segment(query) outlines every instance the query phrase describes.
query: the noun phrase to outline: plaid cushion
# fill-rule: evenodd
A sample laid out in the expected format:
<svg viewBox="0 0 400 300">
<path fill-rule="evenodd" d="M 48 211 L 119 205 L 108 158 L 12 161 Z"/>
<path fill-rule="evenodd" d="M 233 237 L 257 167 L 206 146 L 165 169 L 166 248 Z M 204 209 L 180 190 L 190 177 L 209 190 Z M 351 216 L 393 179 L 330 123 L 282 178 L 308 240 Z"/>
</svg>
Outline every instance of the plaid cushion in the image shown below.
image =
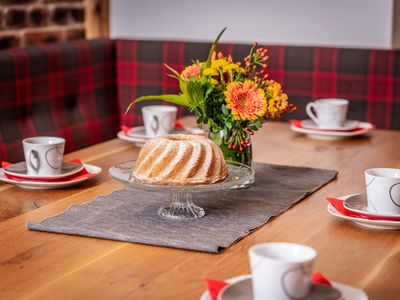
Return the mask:
<svg viewBox="0 0 400 300">
<path fill-rule="evenodd" d="M 153 104 L 168 104 L 156 100 L 152 101 L 148 101 L 136 104 L 127 115 L 125 111 L 131 101 L 141 96 L 147 95 L 168 94 L 174 94 L 178 93 L 178 86 L 175 79 L 168 77 L 164 63 L 179 71 L 181 71 L 185 64 L 184 57 L 184 42 L 178 42 L 140 41 L 126 40 L 117 40 L 117 62 L 116 62 L 118 89 L 118 97 L 121 110 L 120 118 L 121 124 L 129 126 L 143 125 L 141 110 L 142 106 Z M 182 116 L 188 112 L 184 107 L 178 106 L 178 117 Z"/>
<path fill-rule="evenodd" d="M 73 43 L 57 44 L 0 52 L 0 148 L 0 159 L 15 162 L 23 159 L 23 154 L 21 140 L 26 137 L 40 135 L 54 135 L 64 137 L 66 141 L 66 152 L 68 152 L 115 137 L 119 123 L 119 115 L 115 83 L 115 58 L 114 45 L 111 40 L 98 40 L 88 41 L 82 40 Z"/>
<path fill-rule="evenodd" d="M 269 77 L 283 84 L 285 91 L 289 96 L 290 101 L 298 107 L 297 111 L 285 117 L 302 119 L 306 118 L 305 107 L 308 102 L 318 98 L 331 97 L 345 98 L 351 101 L 348 118 L 372 122 L 379 128 L 400 129 L 400 51 L 343 49 L 314 47 L 272 46 L 265 45 L 269 50 Z M 205 60 L 207 56 L 210 44 L 208 43 L 117 40 L 117 72 L 118 94 L 121 110 L 125 110 L 131 100 L 139 96 L 163 93 L 175 93 L 179 91 L 176 80 L 169 78 L 167 69 L 163 66 L 163 62 L 180 71 L 194 59 Z M 232 54 L 235 59 L 240 60 L 248 53 L 250 46 L 237 44 L 220 44 L 219 50 Z M 142 124 L 140 109 L 143 104 L 139 104 L 127 115 L 121 114 L 121 122 L 128 126 Z M 180 114 L 188 112 L 181 108 Z"/>
</svg>

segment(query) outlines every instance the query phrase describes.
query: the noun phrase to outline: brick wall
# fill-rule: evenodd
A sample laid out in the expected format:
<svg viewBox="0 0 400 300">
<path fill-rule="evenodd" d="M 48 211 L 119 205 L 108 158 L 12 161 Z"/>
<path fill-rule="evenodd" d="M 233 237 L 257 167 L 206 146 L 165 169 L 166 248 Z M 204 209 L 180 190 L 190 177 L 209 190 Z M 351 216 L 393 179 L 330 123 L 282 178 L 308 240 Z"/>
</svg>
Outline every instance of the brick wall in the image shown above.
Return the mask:
<svg viewBox="0 0 400 300">
<path fill-rule="evenodd" d="M 82 38 L 86 37 L 84 24 L 85 18 L 85 11 L 84 0 L 0 0 L 0 50 L 9 48 L 18 47 L 41 43 L 47 43 L 65 41 Z"/>
</svg>

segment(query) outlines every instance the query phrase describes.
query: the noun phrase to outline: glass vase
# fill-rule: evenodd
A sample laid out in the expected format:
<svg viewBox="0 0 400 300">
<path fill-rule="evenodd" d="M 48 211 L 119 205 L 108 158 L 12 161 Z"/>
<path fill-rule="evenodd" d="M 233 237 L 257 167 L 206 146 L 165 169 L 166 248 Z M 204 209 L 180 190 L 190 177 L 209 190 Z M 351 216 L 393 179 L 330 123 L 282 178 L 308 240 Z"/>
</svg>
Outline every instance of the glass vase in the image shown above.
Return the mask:
<svg viewBox="0 0 400 300">
<path fill-rule="evenodd" d="M 215 133 L 209 130 L 208 136 L 211 140 L 219 146 L 223 154 L 226 161 L 238 162 L 246 165 L 252 168 L 253 161 L 252 160 L 252 151 L 251 136 L 248 132 L 243 142 L 243 145 L 232 145 L 232 140 L 235 133 L 234 131 L 226 131 L 221 130 L 221 131 Z M 254 181 L 254 175 L 251 179 L 239 187 L 242 188 L 249 187 Z"/>
</svg>

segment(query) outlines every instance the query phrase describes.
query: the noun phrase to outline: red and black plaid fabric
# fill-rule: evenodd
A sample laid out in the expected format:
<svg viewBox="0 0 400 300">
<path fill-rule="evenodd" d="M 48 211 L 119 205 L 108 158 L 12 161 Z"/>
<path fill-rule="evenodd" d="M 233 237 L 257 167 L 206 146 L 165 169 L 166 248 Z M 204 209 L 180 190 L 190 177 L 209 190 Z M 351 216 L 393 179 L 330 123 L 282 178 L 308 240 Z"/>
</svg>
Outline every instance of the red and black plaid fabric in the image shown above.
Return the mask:
<svg viewBox="0 0 400 300">
<path fill-rule="evenodd" d="M 121 111 L 121 124 L 129 126 L 143 125 L 141 110 L 142 106 L 153 104 L 168 104 L 156 100 L 152 101 L 148 101 L 136 104 L 129 113 L 125 115 L 125 111 L 131 101 L 141 96 L 147 95 L 170 94 L 174 94 L 178 93 L 178 86 L 175 79 L 168 77 L 164 63 L 181 72 L 184 65 L 191 62 L 184 60 L 185 46 L 183 42 L 136 41 L 131 40 L 116 40 L 117 58 L 116 67 L 117 71 L 118 95 Z M 185 108 L 178 106 L 178 118 L 187 113 Z"/>
<path fill-rule="evenodd" d="M 374 123 L 379 128 L 400 129 L 400 51 L 343 49 L 315 47 L 267 46 L 269 53 L 268 65 L 270 78 L 282 83 L 285 91 L 289 96 L 290 101 L 298 107 L 297 111 L 285 117 L 287 118 L 306 118 L 305 107 L 308 102 L 319 98 L 330 97 L 346 98 L 350 100 L 349 119 L 364 120 Z M 124 116 L 123 112 L 132 99 L 140 96 L 164 93 L 175 93 L 179 91 L 176 80 L 168 77 L 168 70 L 163 66 L 163 62 L 180 71 L 194 59 L 205 60 L 208 54 L 210 43 L 137 41 L 129 40 L 117 40 L 117 66 L 118 98 L 120 102 L 121 112 L 121 122 L 129 126 L 141 124 L 140 108 L 144 104 L 138 104 L 130 114 Z M 240 60 L 248 54 L 251 45 L 227 44 L 220 44 L 219 50 L 233 55 L 234 60 Z M 186 112 L 181 110 L 181 114 Z"/>
<path fill-rule="evenodd" d="M 180 71 L 194 59 L 206 60 L 210 44 L 206 43 L 120 40 L 103 40 L 83 41 L 34 47 L 0 52 L 0 159 L 14 162 L 23 159 L 21 140 L 25 137 L 39 135 L 58 135 L 67 139 L 66 152 L 88 146 L 115 137 L 120 124 L 131 126 L 142 124 L 141 107 L 151 102 L 140 103 L 126 116 L 124 112 L 130 102 L 139 96 L 179 92 L 177 81 L 169 77 L 164 63 Z M 400 51 L 342 49 L 313 47 L 269 46 L 269 77 L 282 83 L 291 101 L 299 110 L 285 118 L 305 119 L 305 105 L 312 100 L 325 97 L 339 97 L 351 100 L 348 118 L 372 122 L 379 128 L 400 129 Z M 232 54 L 235 60 L 240 60 L 248 54 L 250 46 L 237 44 L 220 44 L 219 50 Z M 185 108 L 179 107 L 178 117 L 189 112 Z"/>
<path fill-rule="evenodd" d="M 22 139 L 29 136 L 46 135 L 54 135 L 64 137 L 66 141 L 66 153 L 84 147 L 115 137 L 119 124 L 119 111 L 116 96 L 115 67 L 115 54 L 113 40 L 99 40 L 87 41 L 83 40 L 75 42 L 62 44 L 57 44 L 0 52 L 0 160 L 15 162 L 23 159 Z"/>
</svg>

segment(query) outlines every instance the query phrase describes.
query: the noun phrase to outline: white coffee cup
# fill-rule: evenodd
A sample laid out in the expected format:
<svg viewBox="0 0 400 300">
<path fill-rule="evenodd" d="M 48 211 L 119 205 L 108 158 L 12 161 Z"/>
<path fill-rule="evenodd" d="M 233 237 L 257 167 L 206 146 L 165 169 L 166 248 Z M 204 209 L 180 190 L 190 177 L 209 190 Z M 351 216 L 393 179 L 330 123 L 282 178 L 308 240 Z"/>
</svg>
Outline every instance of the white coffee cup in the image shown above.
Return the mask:
<svg viewBox="0 0 400 300">
<path fill-rule="evenodd" d="M 165 105 L 152 105 L 150 106 L 146 106 L 142 108 L 142 112 L 145 129 L 146 135 L 150 137 L 160 136 L 172 133 L 174 129 L 176 120 L 177 111 L 177 107 L 173 106 Z"/>
<path fill-rule="evenodd" d="M 316 254 L 314 249 L 304 245 L 292 243 L 265 243 L 252 246 L 249 250 L 250 264 L 252 276 L 252 284 L 254 299 L 260 300 L 281 299 L 279 300 L 303 299 L 309 294 L 311 285 L 311 274 Z"/>
<path fill-rule="evenodd" d="M 365 171 L 366 190 L 368 207 L 368 211 L 384 214 L 400 214 L 400 169 L 390 168 L 373 168 Z"/>
<path fill-rule="evenodd" d="M 50 137 L 44 136 L 42 137 L 35 137 L 27 138 L 23 140 L 23 146 L 28 175 L 32 175 L 49 176 L 57 175 L 61 173 L 61 168 L 63 160 L 63 156 L 65 144 L 65 139 L 58 137 Z"/>
<path fill-rule="evenodd" d="M 318 127 L 325 128 L 334 128 L 341 127 L 345 124 L 349 102 L 348 100 L 343 99 L 329 98 L 324 99 L 320 99 L 313 102 L 308 103 L 306 107 L 306 111 L 309 117 L 315 122 Z"/>
</svg>

